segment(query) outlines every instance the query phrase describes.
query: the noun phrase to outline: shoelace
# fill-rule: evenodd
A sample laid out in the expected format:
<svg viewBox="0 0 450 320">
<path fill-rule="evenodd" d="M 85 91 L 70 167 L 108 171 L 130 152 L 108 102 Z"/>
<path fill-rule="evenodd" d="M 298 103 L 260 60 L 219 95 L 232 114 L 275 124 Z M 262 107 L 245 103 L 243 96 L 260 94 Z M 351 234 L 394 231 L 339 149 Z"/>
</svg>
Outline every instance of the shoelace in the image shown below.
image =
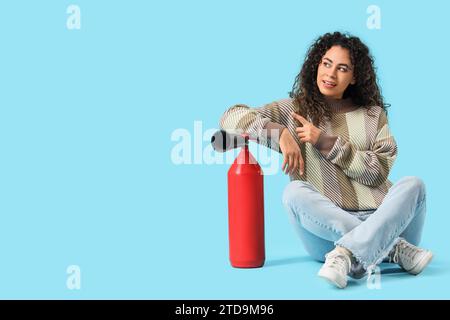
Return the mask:
<svg viewBox="0 0 450 320">
<path fill-rule="evenodd" d="M 348 273 L 346 272 L 351 269 L 346 258 L 343 253 L 331 252 L 333 253 L 328 253 L 326 256 L 326 265 L 337 269 L 344 273 Z"/>
<path fill-rule="evenodd" d="M 409 243 L 402 241 L 401 241 L 395 246 L 395 250 L 391 261 L 391 257 L 389 262 L 393 261 L 395 263 L 399 263 L 399 261 L 400 255 L 404 255 L 409 259 L 413 259 L 415 256 L 420 250 L 413 247 Z"/>
</svg>

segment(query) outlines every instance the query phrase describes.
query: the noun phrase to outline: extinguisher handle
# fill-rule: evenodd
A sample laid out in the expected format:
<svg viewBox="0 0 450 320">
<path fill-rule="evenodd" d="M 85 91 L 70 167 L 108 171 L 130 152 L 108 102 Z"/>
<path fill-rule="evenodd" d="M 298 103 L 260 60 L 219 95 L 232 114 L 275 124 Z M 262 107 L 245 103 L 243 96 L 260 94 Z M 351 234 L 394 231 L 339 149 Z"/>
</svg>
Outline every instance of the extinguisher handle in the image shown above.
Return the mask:
<svg viewBox="0 0 450 320">
<path fill-rule="evenodd" d="M 236 148 L 243 147 L 247 144 L 249 140 L 252 140 L 258 142 L 259 139 L 247 133 L 231 133 L 224 130 L 220 130 L 215 132 L 211 139 L 211 143 L 214 150 L 218 152 L 224 152 Z"/>
</svg>

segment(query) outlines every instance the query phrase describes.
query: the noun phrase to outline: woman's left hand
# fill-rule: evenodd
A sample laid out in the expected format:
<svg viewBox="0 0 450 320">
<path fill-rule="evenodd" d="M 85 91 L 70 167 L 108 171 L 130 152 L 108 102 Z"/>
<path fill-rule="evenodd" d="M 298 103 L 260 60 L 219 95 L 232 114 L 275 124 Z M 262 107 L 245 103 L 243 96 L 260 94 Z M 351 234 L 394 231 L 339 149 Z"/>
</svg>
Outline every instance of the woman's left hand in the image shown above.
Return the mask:
<svg viewBox="0 0 450 320">
<path fill-rule="evenodd" d="M 319 138 L 321 131 L 321 130 L 308 121 L 306 119 L 299 115 L 294 112 L 290 114 L 304 126 L 298 127 L 297 126 L 296 131 L 299 138 L 301 142 L 309 142 L 314 145 L 315 144 L 316 144 Z"/>
</svg>

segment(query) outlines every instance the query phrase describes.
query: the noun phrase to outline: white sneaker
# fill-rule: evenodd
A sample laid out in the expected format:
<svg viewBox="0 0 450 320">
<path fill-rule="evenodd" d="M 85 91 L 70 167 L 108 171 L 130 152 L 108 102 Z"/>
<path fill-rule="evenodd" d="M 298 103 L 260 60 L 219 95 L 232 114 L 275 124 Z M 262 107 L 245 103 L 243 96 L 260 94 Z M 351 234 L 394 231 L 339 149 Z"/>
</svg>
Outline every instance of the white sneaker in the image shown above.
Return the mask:
<svg viewBox="0 0 450 320">
<path fill-rule="evenodd" d="M 336 249 L 335 249 L 325 255 L 326 259 L 324 264 L 319 271 L 318 275 L 326 280 L 330 283 L 340 288 L 345 288 L 347 284 L 347 276 L 351 269 L 351 261 L 350 257 L 346 254 Z"/>
<path fill-rule="evenodd" d="M 422 249 L 413 245 L 402 239 L 395 245 L 395 246 L 391 251 L 388 256 L 390 261 L 398 264 L 405 270 L 411 274 L 416 275 L 423 271 L 427 265 L 431 262 L 433 256 L 432 252 L 428 250 Z"/>
</svg>

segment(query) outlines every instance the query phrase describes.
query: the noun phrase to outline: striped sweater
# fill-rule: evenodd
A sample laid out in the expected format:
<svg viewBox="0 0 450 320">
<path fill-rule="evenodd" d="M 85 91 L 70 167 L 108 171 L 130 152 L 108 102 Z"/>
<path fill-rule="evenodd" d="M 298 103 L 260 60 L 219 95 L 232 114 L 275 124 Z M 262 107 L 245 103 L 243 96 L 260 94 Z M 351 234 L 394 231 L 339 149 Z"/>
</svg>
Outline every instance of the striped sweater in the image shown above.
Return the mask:
<svg viewBox="0 0 450 320">
<path fill-rule="evenodd" d="M 292 111 L 298 112 L 293 99 L 282 99 L 257 108 L 252 108 L 243 104 L 234 105 L 224 112 L 220 120 L 220 128 L 232 132 L 246 132 L 260 138 L 260 143 L 277 151 L 281 152 L 278 144 L 273 143 L 274 139 L 269 135 L 274 132 L 278 139 L 283 130 L 287 129 L 298 143 L 304 160 L 305 168 L 304 174 L 300 175 L 298 171 L 290 175 L 290 180 L 298 180 L 307 181 L 316 187 L 318 191 L 339 207 L 345 210 L 356 210 L 360 211 L 374 209 L 379 207 L 392 184 L 388 179 L 388 175 L 397 155 L 397 145 L 389 129 L 386 113 L 379 105 L 368 108 L 354 105 L 350 98 L 344 99 L 327 99 L 325 100 L 332 111 L 332 119 L 318 126 L 322 131 L 316 144 L 300 142 L 295 131 L 300 124 L 290 115 Z"/>
</svg>

